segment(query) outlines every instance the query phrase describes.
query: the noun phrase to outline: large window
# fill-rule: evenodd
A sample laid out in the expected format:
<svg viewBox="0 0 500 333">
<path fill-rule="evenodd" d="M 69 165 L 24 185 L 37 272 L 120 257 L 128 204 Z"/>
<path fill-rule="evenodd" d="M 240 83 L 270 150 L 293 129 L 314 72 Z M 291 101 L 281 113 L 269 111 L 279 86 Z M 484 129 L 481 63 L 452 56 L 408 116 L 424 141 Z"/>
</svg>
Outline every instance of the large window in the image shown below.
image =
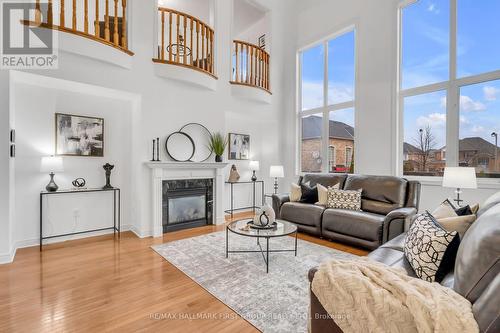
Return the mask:
<svg viewBox="0 0 500 333">
<path fill-rule="evenodd" d="M 445 166 L 464 166 L 475 167 L 478 177 L 495 178 L 500 177 L 498 134 L 500 130 L 500 98 L 500 43 L 491 41 L 497 39 L 500 34 L 500 22 L 497 17 L 500 12 L 500 0 L 419 0 L 401 8 L 401 40 L 399 102 L 402 129 L 401 140 L 402 162 L 400 166 L 404 175 L 429 176 L 441 176 Z"/>
<path fill-rule="evenodd" d="M 300 130 L 300 172 L 335 172 L 339 173 L 354 172 L 354 104 L 355 82 L 355 33 L 353 29 L 335 37 L 324 41 L 299 53 L 300 59 L 300 97 L 300 108 L 298 115 Z"/>
</svg>

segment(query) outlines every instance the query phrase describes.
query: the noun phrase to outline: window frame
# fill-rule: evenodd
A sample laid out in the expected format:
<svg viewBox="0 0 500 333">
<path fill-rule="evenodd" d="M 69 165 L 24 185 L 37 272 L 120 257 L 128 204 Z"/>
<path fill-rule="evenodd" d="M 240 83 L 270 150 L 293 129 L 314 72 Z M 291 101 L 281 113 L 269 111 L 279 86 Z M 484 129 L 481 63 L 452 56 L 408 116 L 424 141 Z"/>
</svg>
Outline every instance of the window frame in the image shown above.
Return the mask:
<svg viewBox="0 0 500 333">
<path fill-rule="evenodd" d="M 450 0 L 449 45 L 449 76 L 448 80 L 417 87 L 402 89 L 403 70 L 402 66 L 403 28 L 403 10 L 407 7 L 419 1 L 420 0 L 404 0 L 399 3 L 398 8 L 398 39 L 397 56 L 398 60 L 397 65 L 397 103 L 396 107 L 397 119 L 397 149 L 396 174 L 400 176 L 404 176 L 410 179 L 415 179 L 431 183 L 441 182 L 443 176 L 405 176 L 403 168 L 404 160 L 404 153 L 403 149 L 404 141 L 404 98 L 440 91 L 445 91 L 447 96 L 446 111 L 446 157 L 445 162 L 447 167 L 453 167 L 458 166 L 459 160 L 459 144 L 460 136 L 459 132 L 460 124 L 460 89 L 466 86 L 483 83 L 500 79 L 500 69 L 492 71 L 459 78 L 457 76 L 457 4 L 458 0 Z M 478 178 L 478 183 L 489 183 L 500 184 L 500 179 L 496 178 Z"/>
<path fill-rule="evenodd" d="M 324 156 L 321 168 L 321 173 L 329 173 L 328 149 L 331 146 L 329 138 L 329 122 L 330 112 L 348 109 L 354 109 L 354 127 L 356 130 L 358 117 L 356 116 L 357 104 L 357 100 L 356 95 L 359 90 L 358 81 L 358 42 L 357 23 L 353 22 L 338 29 L 334 32 L 320 39 L 316 39 L 315 41 L 298 48 L 296 54 L 296 108 L 295 112 L 296 130 L 296 144 L 295 171 L 296 175 L 303 175 L 308 172 L 303 172 L 301 167 L 302 161 L 301 141 L 302 139 L 302 117 L 318 114 L 322 114 L 323 120 L 321 146 L 321 156 Z M 328 78 L 329 68 L 328 59 L 329 51 L 328 42 L 334 39 L 350 32 L 354 32 L 354 89 L 353 100 L 329 105 L 328 84 Z M 322 43 L 324 49 L 323 66 L 323 106 L 306 110 L 302 110 L 302 53 L 307 50 L 316 47 Z M 356 144 L 357 133 L 355 129 L 354 134 L 354 147 Z M 356 159 L 356 151 L 354 149 L 353 158 Z"/>
</svg>

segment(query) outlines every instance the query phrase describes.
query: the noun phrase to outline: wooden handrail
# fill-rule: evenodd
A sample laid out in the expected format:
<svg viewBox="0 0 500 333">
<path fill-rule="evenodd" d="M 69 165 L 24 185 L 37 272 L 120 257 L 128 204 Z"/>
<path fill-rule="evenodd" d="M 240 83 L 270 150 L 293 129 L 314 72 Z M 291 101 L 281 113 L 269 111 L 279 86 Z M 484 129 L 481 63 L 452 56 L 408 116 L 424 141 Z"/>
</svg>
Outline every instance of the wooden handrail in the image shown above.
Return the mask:
<svg viewBox="0 0 500 333">
<path fill-rule="evenodd" d="M 233 40 L 234 48 L 233 56 L 234 58 L 232 79 L 230 83 L 256 87 L 264 90 L 270 93 L 269 66 L 270 56 L 267 52 L 256 45 L 240 40 Z"/>
<path fill-rule="evenodd" d="M 83 9 L 77 4 L 77 0 L 73 0 L 67 4 L 62 0 L 48 0 L 47 13 L 36 14 L 34 22 L 27 20 L 22 22 L 26 25 L 33 25 L 65 32 L 88 38 L 116 48 L 130 55 L 134 54 L 128 50 L 127 33 L 127 0 L 113 0 L 114 16 L 110 16 L 109 0 L 97 0 L 93 1 L 85 0 L 82 1 Z M 100 15 L 100 6 L 104 5 L 105 11 L 104 15 Z M 71 18 L 71 23 L 66 24 L 66 17 Z M 39 6 L 39 0 L 35 2 L 38 10 Z M 54 10 L 60 11 L 54 15 Z M 91 17 L 95 22 L 89 22 Z"/>
<path fill-rule="evenodd" d="M 160 63 L 172 64 L 195 69 L 210 75 L 215 78 L 214 53 L 214 30 L 205 23 L 193 16 L 170 8 L 159 7 L 158 10 L 159 23 L 160 29 L 157 54 L 153 61 Z"/>
</svg>

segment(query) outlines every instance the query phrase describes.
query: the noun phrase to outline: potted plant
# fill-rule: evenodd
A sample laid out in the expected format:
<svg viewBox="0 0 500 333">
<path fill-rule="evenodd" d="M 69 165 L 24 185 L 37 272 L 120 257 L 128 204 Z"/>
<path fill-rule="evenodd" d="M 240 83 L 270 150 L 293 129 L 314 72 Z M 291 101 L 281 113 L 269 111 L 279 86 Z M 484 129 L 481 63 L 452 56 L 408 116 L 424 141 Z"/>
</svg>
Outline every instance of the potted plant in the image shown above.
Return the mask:
<svg viewBox="0 0 500 333">
<path fill-rule="evenodd" d="M 215 154 L 216 155 L 215 160 L 217 162 L 222 162 L 222 155 L 223 155 L 226 148 L 228 142 L 224 135 L 219 132 L 218 132 L 211 134 L 211 135 L 209 143 L 209 147 Z"/>
</svg>

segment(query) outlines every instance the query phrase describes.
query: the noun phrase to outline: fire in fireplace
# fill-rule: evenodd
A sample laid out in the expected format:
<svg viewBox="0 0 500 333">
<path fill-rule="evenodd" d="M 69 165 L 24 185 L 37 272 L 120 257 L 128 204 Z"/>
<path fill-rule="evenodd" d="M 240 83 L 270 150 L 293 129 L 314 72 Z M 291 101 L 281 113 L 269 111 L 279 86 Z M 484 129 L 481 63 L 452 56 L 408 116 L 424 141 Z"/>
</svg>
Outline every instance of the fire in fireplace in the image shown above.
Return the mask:
<svg viewBox="0 0 500 333">
<path fill-rule="evenodd" d="M 165 232 L 201 226 L 213 223 L 213 183 L 212 179 L 183 179 L 181 180 L 167 180 L 163 181 L 163 231 Z"/>
</svg>

